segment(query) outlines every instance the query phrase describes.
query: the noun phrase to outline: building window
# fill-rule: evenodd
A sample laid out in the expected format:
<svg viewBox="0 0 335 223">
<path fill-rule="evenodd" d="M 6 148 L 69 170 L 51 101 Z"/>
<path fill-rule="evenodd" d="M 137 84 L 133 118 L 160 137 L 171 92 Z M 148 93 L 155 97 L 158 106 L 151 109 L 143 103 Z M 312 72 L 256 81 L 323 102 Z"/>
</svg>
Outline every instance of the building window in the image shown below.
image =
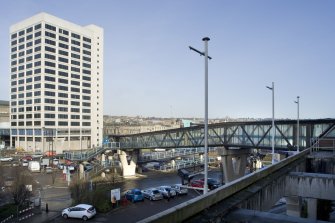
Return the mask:
<svg viewBox="0 0 335 223">
<path fill-rule="evenodd" d="M 55 121 L 46 121 L 44 122 L 46 126 L 54 126 L 55 125 Z"/>
<path fill-rule="evenodd" d="M 48 118 L 55 118 L 55 114 L 51 114 L 47 113 L 43 115 L 45 116 L 43 117 Z"/>
<path fill-rule="evenodd" d="M 47 31 L 45 31 L 45 36 L 51 37 L 52 38 L 56 38 L 56 35 Z"/>
<path fill-rule="evenodd" d="M 68 122 L 60 121 L 58 123 L 59 126 L 67 126 L 68 124 Z"/>
<path fill-rule="evenodd" d="M 47 46 L 45 46 L 45 50 L 50 52 L 54 53 L 57 51 L 55 49 Z"/>
<path fill-rule="evenodd" d="M 45 28 L 53 31 L 56 31 L 56 27 L 48 24 L 45 24 Z"/>
<path fill-rule="evenodd" d="M 61 36 L 59 36 L 59 40 L 66 42 L 68 42 L 68 38 Z"/>
<path fill-rule="evenodd" d="M 80 35 L 74 34 L 76 33 L 71 33 L 71 37 L 78 39 L 80 39 Z"/>
<path fill-rule="evenodd" d="M 36 26 L 35 24 L 35 28 L 34 26 L 35 30 L 36 30 L 41 28 L 41 24 L 37 24 Z"/>
</svg>

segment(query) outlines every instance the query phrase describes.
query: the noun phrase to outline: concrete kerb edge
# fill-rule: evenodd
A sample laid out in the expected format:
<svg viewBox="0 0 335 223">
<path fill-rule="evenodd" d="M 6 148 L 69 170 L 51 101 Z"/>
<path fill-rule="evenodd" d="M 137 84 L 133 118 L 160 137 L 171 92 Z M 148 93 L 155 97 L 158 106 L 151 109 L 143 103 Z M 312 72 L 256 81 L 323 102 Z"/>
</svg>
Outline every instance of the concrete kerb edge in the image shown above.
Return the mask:
<svg viewBox="0 0 335 223">
<path fill-rule="evenodd" d="M 48 223 L 53 221 L 57 218 L 61 216 L 61 213 L 59 213 L 42 221 L 40 222 L 43 223 Z"/>
</svg>

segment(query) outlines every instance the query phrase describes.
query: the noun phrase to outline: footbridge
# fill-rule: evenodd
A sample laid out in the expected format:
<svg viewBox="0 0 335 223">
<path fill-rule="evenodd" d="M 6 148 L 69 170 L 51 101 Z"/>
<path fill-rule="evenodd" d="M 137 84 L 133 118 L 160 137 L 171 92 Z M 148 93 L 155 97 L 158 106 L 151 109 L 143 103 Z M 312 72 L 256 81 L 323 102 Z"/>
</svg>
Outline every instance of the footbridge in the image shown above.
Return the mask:
<svg viewBox="0 0 335 223">
<path fill-rule="evenodd" d="M 98 156 L 108 150 L 118 151 L 124 172 L 123 174 L 134 175 L 137 164 L 142 161 L 149 161 L 140 150 L 145 149 L 149 149 L 164 148 L 168 150 L 187 148 L 191 151 L 195 148 L 204 148 L 204 125 L 191 127 L 129 135 L 115 136 L 109 135 L 110 142 L 105 144 L 102 148 L 96 148 L 84 151 L 67 151 L 64 155 L 65 159 L 83 161 Z M 240 173 L 230 177 L 226 174 L 228 182 L 243 175 L 243 166 L 245 166 L 246 158 L 249 154 L 251 149 L 263 149 L 267 150 L 271 149 L 272 138 L 271 133 L 272 123 L 270 119 L 266 121 L 238 122 L 227 122 L 208 125 L 208 146 L 211 148 L 220 147 L 222 152 L 219 155 L 223 157 L 223 161 L 224 167 L 229 167 L 225 172 L 229 173 L 233 169 L 240 169 Z M 300 120 L 299 131 L 297 131 L 297 122 L 294 120 L 276 120 L 275 125 L 275 150 L 278 154 L 281 151 L 296 151 L 295 147 L 298 143 L 301 150 L 308 148 L 332 129 L 335 125 L 335 119 L 317 119 L 315 120 Z M 167 153 L 176 155 L 170 158 L 171 162 L 180 155 L 176 152 L 171 152 L 167 151 Z M 244 161 L 237 164 L 241 167 L 232 167 L 232 163 L 237 160 Z M 299 132 L 299 142 L 297 142 L 296 132 Z M 154 160 L 154 156 L 150 157 Z"/>
<path fill-rule="evenodd" d="M 222 147 L 230 148 L 234 147 L 243 148 L 248 148 L 271 149 L 271 133 L 272 123 L 270 119 L 266 121 L 226 122 L 208 125 L 208 147 Z M 198 126 L 143 133 L 130 135 L 116 136 L 109 135 L 110 141 L 119 142 L 121 150 L 127 150 L 153 148 L 165 148 L 200 147 L 204 147 L 204 125 Z M 305 120 L 300 120 L 299 129 L 299 146 L 303 149 L 310 147 L 312 143 L 316 138 L 321 137 L 335 125 L 335 119 L 307 119 Z M 298 144 L 297 139 L 297 120 L 275 120 L 275 148 L 278 150 L 294 150 L 294 146 Z"/>
</svg>

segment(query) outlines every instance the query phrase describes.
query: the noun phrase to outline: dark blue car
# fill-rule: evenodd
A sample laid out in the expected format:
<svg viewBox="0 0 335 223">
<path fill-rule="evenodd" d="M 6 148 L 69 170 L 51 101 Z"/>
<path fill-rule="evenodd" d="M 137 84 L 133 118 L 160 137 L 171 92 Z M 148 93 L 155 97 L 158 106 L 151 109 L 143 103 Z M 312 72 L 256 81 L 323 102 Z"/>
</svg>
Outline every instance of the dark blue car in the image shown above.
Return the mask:
<svg viewBox="0 0 335 223">
<path fill-rule="evenodd" d="M 136 189 L 129 190 L 125 195 L 127 200 L 132 201 L 130 202 L 144 201 L 144 197 L 140 189 L 134 188 Z"/>
</svg>

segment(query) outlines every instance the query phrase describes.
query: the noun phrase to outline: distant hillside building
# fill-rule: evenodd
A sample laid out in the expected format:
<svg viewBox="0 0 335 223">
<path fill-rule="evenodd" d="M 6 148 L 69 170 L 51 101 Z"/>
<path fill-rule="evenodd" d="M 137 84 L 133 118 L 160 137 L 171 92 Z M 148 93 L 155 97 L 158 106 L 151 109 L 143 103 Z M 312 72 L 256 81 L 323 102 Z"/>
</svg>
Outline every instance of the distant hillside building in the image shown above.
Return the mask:
<svg viewBox="0 0 335 223">
<path fill-rule="evenodd" d="M 54 150 L 60 153 L 64 150 L 83 149 L 101 145 L 103 137 L 103 29 L 94 25 L 90 25 L 83 27 L 45 13 L 40 13 L 10 27 L 10 46 L 11 76 L 10 80 L 11 92 L 10 97 L 11 121 L 11 146 L 18 147 L 31 151 L 38 150 L 44 152 L 49 150 L 51 141 Z"/>
</svg>

